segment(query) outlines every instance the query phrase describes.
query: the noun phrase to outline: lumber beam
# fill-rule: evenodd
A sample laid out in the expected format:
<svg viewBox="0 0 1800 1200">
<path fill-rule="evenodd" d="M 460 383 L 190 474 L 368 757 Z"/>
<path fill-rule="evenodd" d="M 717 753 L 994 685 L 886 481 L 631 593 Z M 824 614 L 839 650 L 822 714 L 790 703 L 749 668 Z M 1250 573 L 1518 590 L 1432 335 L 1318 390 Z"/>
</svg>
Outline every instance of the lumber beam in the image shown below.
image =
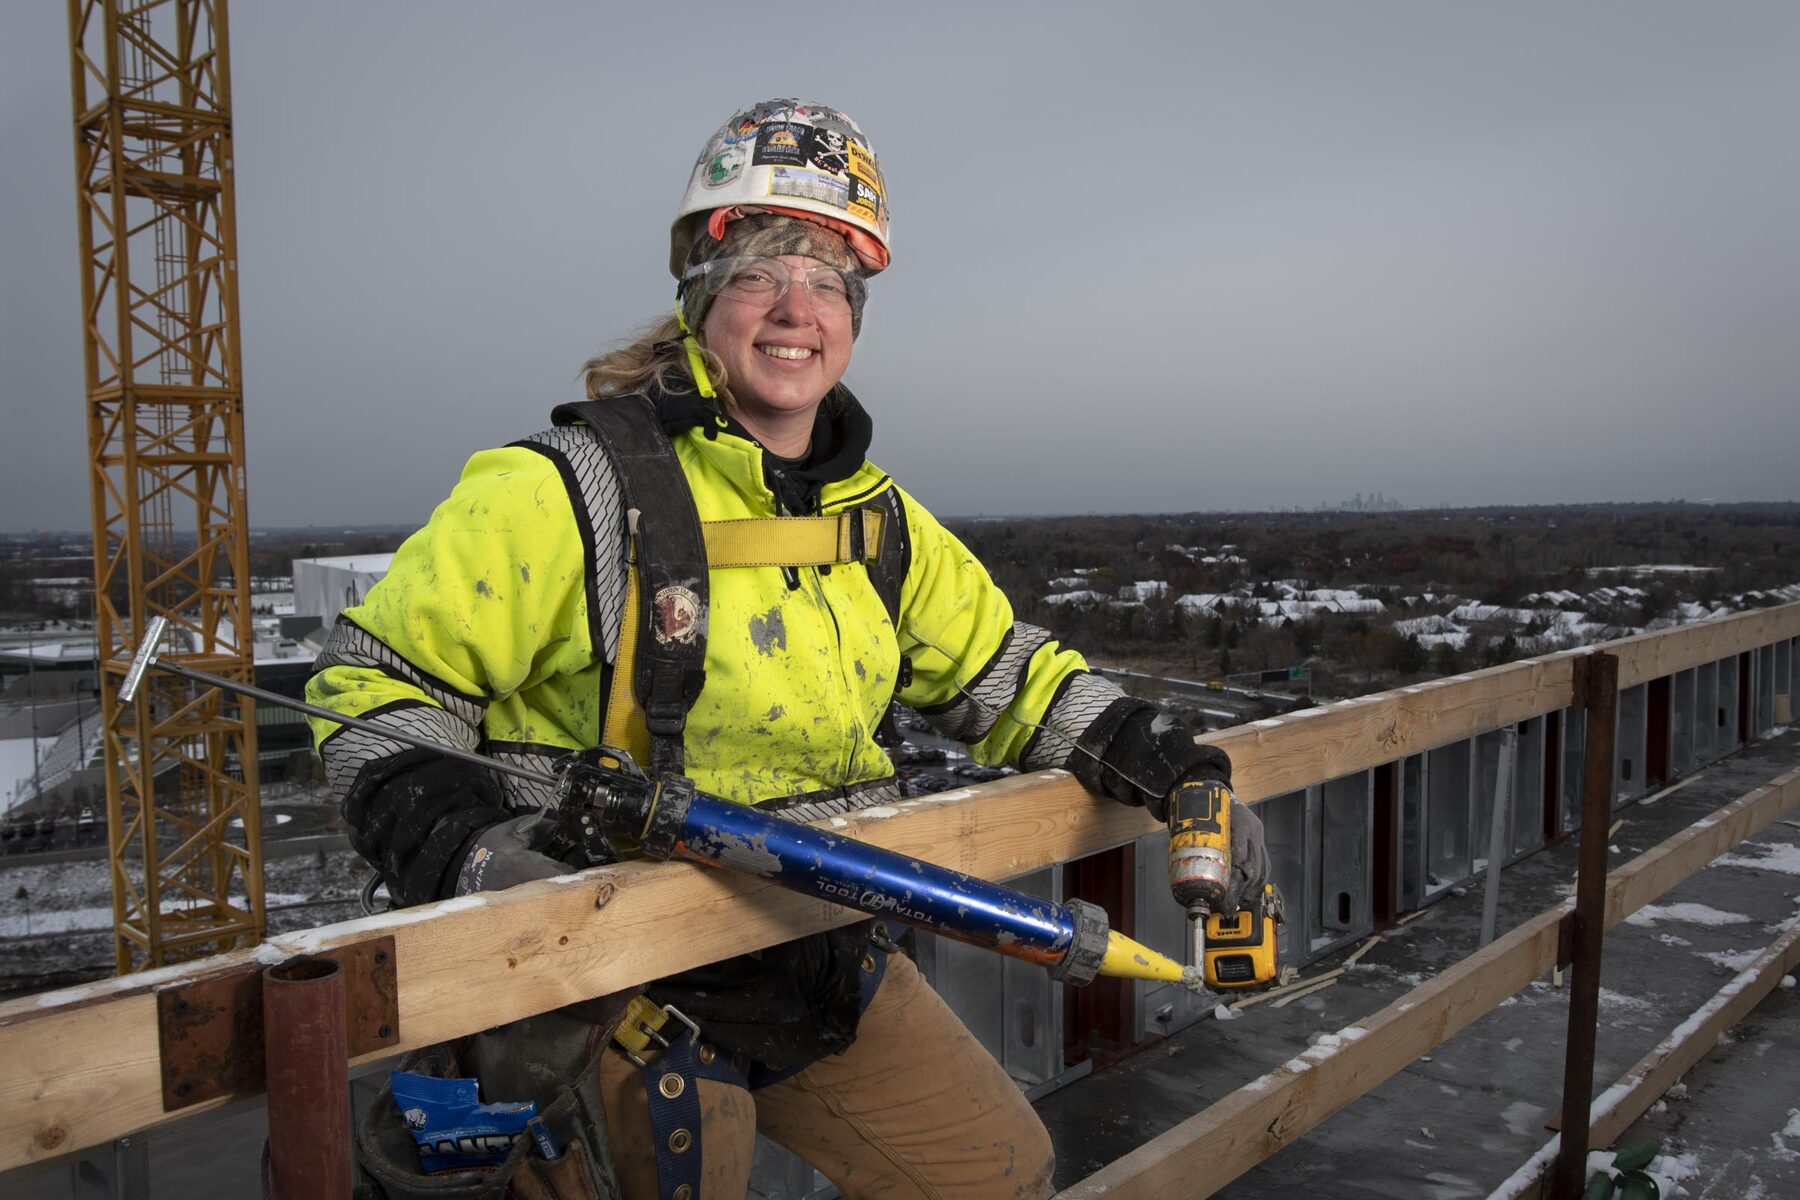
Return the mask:
<svg viewBox="0 0 1800 1200">
<path fill-rule="evenodd" d="M 1565 925 L 1573 920 L 1572 906 L 1566 902 L 1531 919 L 1358 1024 L 1350 1026 L 1060 1193 L 1057 1200 L 1147 1200 L 1174 1195 L 1198 1198 L 1212 1194 L 1463 1029 L 1555 965 Z M 1608 881 L 1607 926 L 1616 924 L 1748 836 L 1800 805 L 1800 770 L 1794 770 L 1745 795 L 1614 872 Z"/>
<path fill-rule="evenodd" d="M 394 937 L 400 1018 L 398 1052 L 456 1037 L 860 918 L 854 912 L 756 880 L 683 863 L 638 863 L 613 866 L 270 939 L 256 949 L 0 1004 L 0 1171 L 93 1145 L 169 1120 L 162 1108 L 156 1010 L 156 990 L 384 936 Z M 985 878 L 1005 878 L 1131 840 L 1153 826 L 1143 811 L 1092 798 L 1065 772 L 1046 772 L 938 794 L 832 823 L 846 835 Z M 182 1116 L 228 1101 L 182 1109 Z"/>
<path fill-rule="evenodd" d="M 1220 731 L 1200 739 L 1227 750 L 1234 762 L 1234 791 L 1251 803 L 1336 778 L 1563 708 L 1571 699 L 1575 658 L 1600 650 L 1619 658 L 1618 687 L 1627 688 L 1664 675 L 1800 635 L 1800 602 L 1696 623 L 1343 701 Z"/>
<path fill-rule="evenodd" d="M 628 864 L 272 939 L 257 949 L 0 1004 L 0 1171 L 97 1144 L 170 1119 L 161 1110 L 155 1007 L 156 989 L 391 934 L 396 940 L 402 1050 L 451 1038 L 853 920 L 849 911 L 780 891 L 757 880 L 698 870 L 687 864 Z M 1253 802 L 1562 707 L 1569 695 L 1574 654 L 1557 654 L 1338 704 L 1207 736 L 1233 755 L 1240 797 Z M 1092 798 L 1065 772 L 1047 771 L 907 801 L 882 816 L 861 815 L 833 828 L 880 846 L 987 879 L 1007 878 L 1123 844 L 1159 827 L 1144 811 Z M 1621 684 L 1645 668 L 1707 661 L 1800 633 L 1800 603 L 1688 626 L 1621 642 Z"/>
</svg>

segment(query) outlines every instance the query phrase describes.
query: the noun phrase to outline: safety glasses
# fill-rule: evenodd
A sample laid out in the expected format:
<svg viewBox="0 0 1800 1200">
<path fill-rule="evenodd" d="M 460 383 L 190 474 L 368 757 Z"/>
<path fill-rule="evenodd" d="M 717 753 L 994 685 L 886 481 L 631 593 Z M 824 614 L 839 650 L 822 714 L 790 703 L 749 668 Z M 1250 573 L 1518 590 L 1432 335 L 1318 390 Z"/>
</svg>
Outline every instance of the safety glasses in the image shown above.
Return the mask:
<svg viewBox="0 0 1800 1200">
<path fill-rule="evenodd" d="M 738 256 L 726 256 L 695 265 L 683 275 L 683 288 L 699 288 L 719 298 L 766 309 L 778 303 L 796 282 L 801 282 L 815 311 L 822 314 L 847 315 L 860 310 L 866 298 L 867 282 L 854 273 L 825 265 L 794 269 L 775 259 Z"/>
</svg>

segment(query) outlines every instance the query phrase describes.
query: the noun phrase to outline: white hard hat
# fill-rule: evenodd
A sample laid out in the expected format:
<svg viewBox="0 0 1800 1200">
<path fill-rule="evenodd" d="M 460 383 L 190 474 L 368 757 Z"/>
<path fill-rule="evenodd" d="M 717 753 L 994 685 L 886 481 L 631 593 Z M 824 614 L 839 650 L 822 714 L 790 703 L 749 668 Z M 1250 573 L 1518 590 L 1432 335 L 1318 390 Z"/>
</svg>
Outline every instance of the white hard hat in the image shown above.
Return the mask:
<svg viewBox="0 0 1800 1200">
<path fill-rule="evenodd" d="M 729 220 L 754 212 L 775 212 L 818 221 L 844 235 L 868 275 L 887 267 L 889 257 L 887 196 L 877 159 L 861 129 L 839 109 L 789 98 L 764 101 L 736 114 L 710 138 L 696 162 L 671 231 L 670 270 L 679 279 L 686 268 L 689 251 L 704 231 L 718 239 Z"/>
</svg>

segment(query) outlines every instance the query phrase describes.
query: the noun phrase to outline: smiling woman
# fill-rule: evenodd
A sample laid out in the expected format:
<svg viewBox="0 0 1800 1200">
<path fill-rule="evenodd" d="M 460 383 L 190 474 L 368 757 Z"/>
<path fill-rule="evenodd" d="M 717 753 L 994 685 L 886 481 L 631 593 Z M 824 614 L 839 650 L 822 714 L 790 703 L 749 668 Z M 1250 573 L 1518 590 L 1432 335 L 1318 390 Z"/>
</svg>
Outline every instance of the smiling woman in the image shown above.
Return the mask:
<svg viewBox="0 0 1800 1200">
<path fill-rule="evenodd" d="M 984 765 L 1069 769 L 1090 789 L 1161 810 L 1183 779 L 1227 779 L 1230 763 L 1143 701 L 1126 697 L 1042 629 L 1014 621 L 1010 604 L 968 549 L 866 457 L 874 424 L 845 383 L 871 277 L 888 265 L 887 193 L 874 151 L 855 122 L 826 106 L 776 99 L 736 114 L 702 149 L 670 235 L 675 314 L 634 341 L 586 364 L 587 402 L 557 408 L 554 428 L 472 458 L 455 490 L 361 605 L 345 610 L 308 693 L 330 710 L 542 769 L 602 745 L 624 749 L 654 775 L 686 774 L 702 792 L 804 821 L 895 803 L 903 793 L 883 740 L 894 700 L 912 707 Z M 579 1134 L 595 1161 L 593 1194 L 677 1198 L 744 1196 L 758 1129 L 804 1156 L 850 1197 L 1039 1197 L 1049 1193 L 1053 1157 L 1032 1107 L 879 926 L 866 921 L 653 982 L 616 1032 L 590 1008 L 564 1011 L 576 1044 L 607 1047 L 577 1064 L 604 1097 L 605 1128 Z M 549 796 L 452 760 L 325 720 L 314 731 L 358 844 L 402 904 L 505 886 L 587 865 L 563 833 L 568 813 L 539 820 Z M 479 1038 L 472 1054 L 542 1064 L 547 1079 L 576 1073 L 544 1043 L 542 1018 Z M 1246 810 L 1232 825 L 1251 838 L 1260 827 Z"/>
</svg>

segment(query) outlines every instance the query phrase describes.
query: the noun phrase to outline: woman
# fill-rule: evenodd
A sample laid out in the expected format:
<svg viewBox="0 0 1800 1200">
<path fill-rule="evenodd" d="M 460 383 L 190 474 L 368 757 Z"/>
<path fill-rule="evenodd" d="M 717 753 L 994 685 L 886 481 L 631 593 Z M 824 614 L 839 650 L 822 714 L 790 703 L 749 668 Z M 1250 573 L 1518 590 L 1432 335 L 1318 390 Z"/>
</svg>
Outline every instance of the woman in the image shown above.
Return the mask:
<svg viewBox="0 0 1800 1200">
<path fill-rule="evenodd" d="M 1014 621 L 1007 600 L 961 543 L 865 457 L 873 424 L 844 384 L 871 277 L 889 264 L 887 195 L 873 149 L 850 118 L 826 106 L 774 99 L 734 115 L 701 151 L 672 232 L 671 269 L 679 281 L 675 318 L 586 366 L 591 406 L 559 409 L 557 428 L 472 459 L 452 496 L 400 550 L 385 580 L 342 617 L 308 692 L 314 702 L 514 761 L 545 765 L 574 750 L 631 740 L 656 769 L 685 771 L 702 791 L 807 820 L 897 798 L 897 780 L 876 734 L 896 696 L 986 764 L 1068 768 L 1091 789 L 1159 809 L 1182 779 L 1228 776 L 1229 763 L 1148 704 L 1124 696 L 1043 630 Z M 656 982 L 648 996 L 695 1023 L 608 1048 L 601 1067 L 611 1147 L 625 1196 L 656 1196 L 670 1196 L 742 1196 L 757 1128 L 810 1160 L 851 1197 L 1044 1196 L 1053 1161 L 1047 1135 L 1016 1087 L 878 929 L 864 922 Z M 361 852 L 380 868 L 397 903 L 415 903 L 566 871 L 534 838 L 540 797 L 514 783 L 356 730 L 320 723 L 320 748 Z M 693 512 L 706 524 L 782 517 L 783 534 L 824 518 L 876 533 L 825 561 L 778 551 L 688 577 L 655 564 L 657 539 Z M 645 437 L 625 416 L 638 413 L 679 473 L 676 489 L 636 476 L 617 440 Z M 1246 810 L 1239 821 L 1240 886 L 1261 886 L 1260 828 Z M 615 669 L 632 623 L 651 668 Z M 665 1082 L 677 1056 L 695 1086 Z"/>
</svg>

